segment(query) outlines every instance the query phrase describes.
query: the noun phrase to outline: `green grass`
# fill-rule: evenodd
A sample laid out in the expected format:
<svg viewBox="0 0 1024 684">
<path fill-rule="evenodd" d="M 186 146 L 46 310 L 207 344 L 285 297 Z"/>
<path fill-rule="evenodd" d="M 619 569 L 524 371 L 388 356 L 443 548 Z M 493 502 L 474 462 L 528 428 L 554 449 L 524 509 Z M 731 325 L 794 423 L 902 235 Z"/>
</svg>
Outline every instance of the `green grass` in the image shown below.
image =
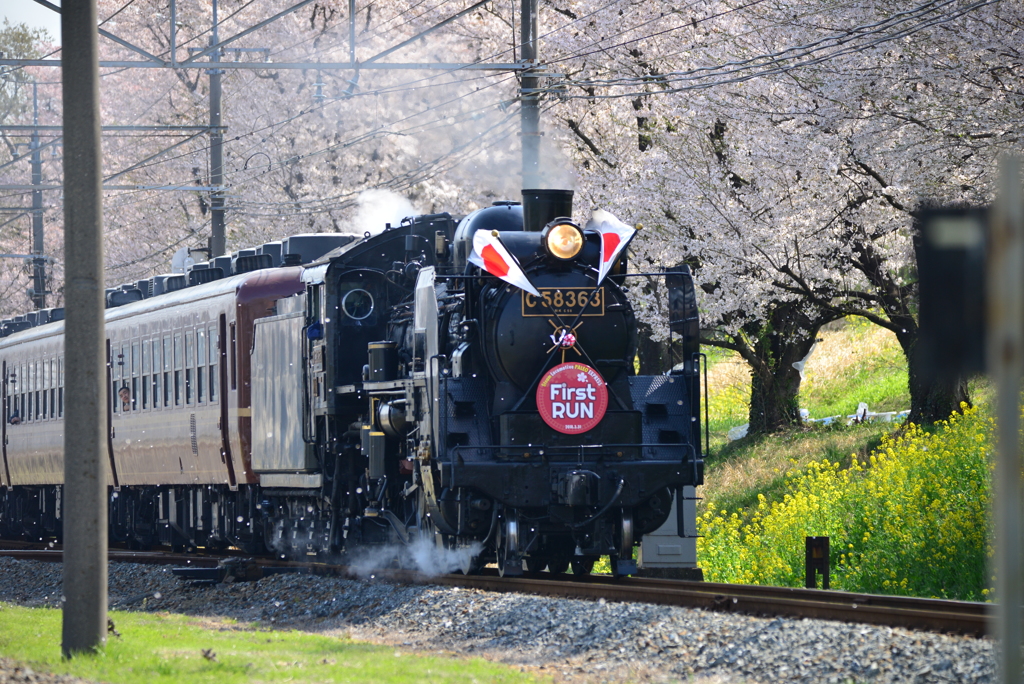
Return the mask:
<svg viewBox="0 0 1024 684">
<path fill-rule="evenodd" d="M 808 409 L 812 417 L 854 414 L 859 402 L 867 403 L 870 409 L 877 412 L 900 411 L 910 407 L 906 359 L 894 335 L 861 319 L 850 319 L 834 330 L 823 332 L 820 336 L 821 341 L 806 366 L 806 377 L 801 388 L 801 406 Z"/>
<path fill-rule="evenodd" d="M 118 684 L 123 683 L 167 684 L 183 682 L 209 682 L 219 684 L 258 682 L 371 682 L 375 684 L 415 682 L 533 682 L 539 680 L 516 669 L 481 660 L 417 655 L 409 651 L 357 642 L 348 639 L 294 631 L 269 631 L 230 621 L 168 614 L 111 612 L 110 616 L 122 637 L 111 636 L 105 649 L 95 654 L 86 654 L 64 661 L 60 652 L 62 612 L 47 608 L 27 608 L 0 603 L 0 654 L 36 669 Z"/>
</svg>

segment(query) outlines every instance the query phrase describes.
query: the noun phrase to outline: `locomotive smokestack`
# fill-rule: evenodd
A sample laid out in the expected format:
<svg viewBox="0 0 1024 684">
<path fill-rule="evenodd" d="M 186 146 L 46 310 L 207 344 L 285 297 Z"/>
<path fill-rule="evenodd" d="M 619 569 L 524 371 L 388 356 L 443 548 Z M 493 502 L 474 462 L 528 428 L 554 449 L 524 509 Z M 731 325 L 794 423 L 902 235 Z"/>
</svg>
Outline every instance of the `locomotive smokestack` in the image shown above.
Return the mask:
<svg viewBox="0 0 1024 684">
<path fill-rule="evenodd" d="M 571 218 L 574 191 L 570 190 L 536 189 L 523 189 L 522 193 L 523 201 L 524 231 L 539 232 L 550 222 L 556 218 L 562 217 Z"/>
</svg>

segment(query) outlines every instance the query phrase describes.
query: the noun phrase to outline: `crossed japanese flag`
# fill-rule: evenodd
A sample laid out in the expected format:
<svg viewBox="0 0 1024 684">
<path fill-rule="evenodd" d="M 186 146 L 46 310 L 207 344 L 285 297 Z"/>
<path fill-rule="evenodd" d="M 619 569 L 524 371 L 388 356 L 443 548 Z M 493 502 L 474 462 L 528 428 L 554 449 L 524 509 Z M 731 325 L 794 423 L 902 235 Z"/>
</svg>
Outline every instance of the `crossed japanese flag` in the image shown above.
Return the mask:
<svg viewBox="0 0 1024 684">
<path fill-rule="evenodd" d="M 599 233 L 601 238 L 601 257 L 597 285 L 601 284 L 616 262 L 623 249 L 627 246 L 637 232 L 635 229 L 618 220 L 613 214 L 601 209 L 596 209 L 586 227 L 588 231 L 593 230 Z"/>
<path fill-rule="evenodd" d="M 515 258 L 499 240 L 497 231 L 478 230 L 473 237 L 474 248 L 472 254 L 467 258 L 470 262 L 504 281 L 517 286 L 535 296 L 540 298 L 540 293 L 532 284 Z"/>
<path fill-rule="evenodd" d="M 478 230 L 473 237 L 474 248 L 468 260 L 485 271 L 538 297 L 541 295 L 530 281 L 519 263 L 501 242 L 496 231 Z M 597 209 L 585 228 L 598 232 L 601 238 L 601 256 L 597 284 L 601 284 L 621 253 L 635 235 L 636 230 L 620 221 L 608 211 Z"/>
</svg>

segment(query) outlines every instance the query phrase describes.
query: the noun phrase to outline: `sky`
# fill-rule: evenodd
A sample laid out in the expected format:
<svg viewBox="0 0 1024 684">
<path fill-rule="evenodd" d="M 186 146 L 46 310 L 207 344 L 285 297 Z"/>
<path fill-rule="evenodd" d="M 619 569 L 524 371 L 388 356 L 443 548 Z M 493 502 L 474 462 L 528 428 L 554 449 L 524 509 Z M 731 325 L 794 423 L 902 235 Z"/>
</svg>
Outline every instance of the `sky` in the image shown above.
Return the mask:
<svg viewBox="0 0 1024 684">
<path fill-rule="evenodd" d="M 13 24 L 25 23 L 34 28 L 45 28 L 56 43 L 60 43 L 60 15 L 32 0 L 1 0 L 0 5 L 0 15 Z M 59 6 L 62 0 L 49 0 L 54 4 Z"/>
</svg>

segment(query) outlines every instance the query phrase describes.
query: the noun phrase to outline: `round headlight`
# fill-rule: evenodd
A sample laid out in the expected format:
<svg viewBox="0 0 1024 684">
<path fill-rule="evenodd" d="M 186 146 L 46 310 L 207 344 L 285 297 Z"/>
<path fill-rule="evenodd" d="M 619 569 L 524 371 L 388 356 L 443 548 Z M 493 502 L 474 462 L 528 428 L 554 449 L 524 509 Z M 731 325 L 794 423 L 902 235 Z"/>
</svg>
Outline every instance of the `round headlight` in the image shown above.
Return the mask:
<svg viewBox="0 0 1024 684">
<path fill-rule="evenodd" d="M 549 228 L 545 237 L 545 242 L 548 253 L 559 259 L 566 260 L 574 258 L 582 249 L 584 242 L 582 231 L 577 226 L 567 223 L 558 223 Z"/>
</svg>

